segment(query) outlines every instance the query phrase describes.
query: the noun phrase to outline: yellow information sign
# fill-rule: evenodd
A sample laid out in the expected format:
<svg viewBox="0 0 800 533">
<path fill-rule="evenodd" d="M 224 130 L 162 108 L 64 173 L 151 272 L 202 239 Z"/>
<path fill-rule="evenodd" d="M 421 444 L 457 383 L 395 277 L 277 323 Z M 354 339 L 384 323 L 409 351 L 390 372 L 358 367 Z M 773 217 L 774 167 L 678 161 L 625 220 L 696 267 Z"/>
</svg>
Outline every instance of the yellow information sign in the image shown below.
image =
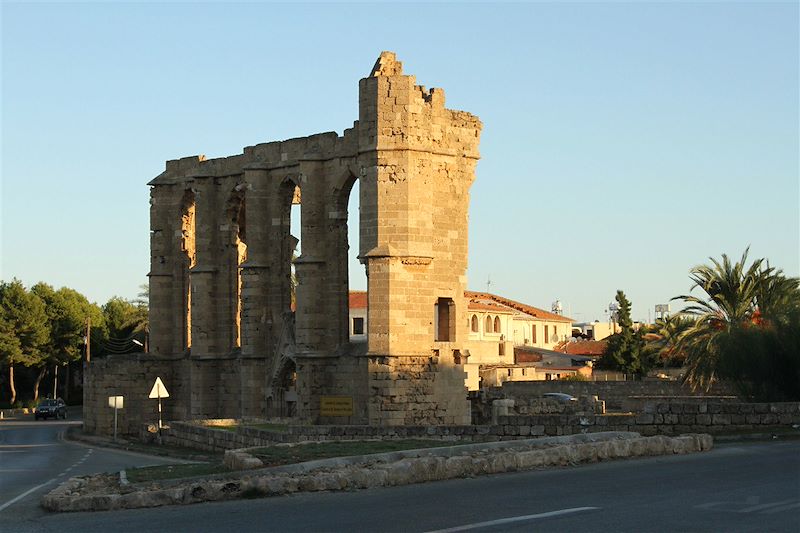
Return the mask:
<svg viewBox="0 0 800 533">
<path fill-rule="evenodd" d="M 321 396 L 320 415 L 323 416 L 353 416 L 353 401 L 352 397 L 344 396 Z"/>
</svg>

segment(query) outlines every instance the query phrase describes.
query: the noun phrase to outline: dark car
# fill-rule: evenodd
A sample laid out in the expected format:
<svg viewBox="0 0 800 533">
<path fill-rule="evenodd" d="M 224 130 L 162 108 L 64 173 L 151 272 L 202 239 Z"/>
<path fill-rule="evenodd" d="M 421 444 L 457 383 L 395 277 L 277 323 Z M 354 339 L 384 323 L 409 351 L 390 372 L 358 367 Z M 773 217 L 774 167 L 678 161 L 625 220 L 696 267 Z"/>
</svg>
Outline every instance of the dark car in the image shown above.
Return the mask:
<svg viewBox="0 0 800 533">
<path fill-rule="evenodd" d="M 35 411 L 35 420 L 51 418 L 57 419 L 59 418 L 66 419 L 66 407 L 64 401 L 60 399 L 46 399 L 41 401 Z"/>
<path fill-rule="evenodd" d="M 547 399 L 553 399 L 562 402 L 566 403 L 571 402 L 576 402 L 578 399 L 566 393 L 555 392 L 551 393 L 546 393 L 542 396 Z"/>
</svg>

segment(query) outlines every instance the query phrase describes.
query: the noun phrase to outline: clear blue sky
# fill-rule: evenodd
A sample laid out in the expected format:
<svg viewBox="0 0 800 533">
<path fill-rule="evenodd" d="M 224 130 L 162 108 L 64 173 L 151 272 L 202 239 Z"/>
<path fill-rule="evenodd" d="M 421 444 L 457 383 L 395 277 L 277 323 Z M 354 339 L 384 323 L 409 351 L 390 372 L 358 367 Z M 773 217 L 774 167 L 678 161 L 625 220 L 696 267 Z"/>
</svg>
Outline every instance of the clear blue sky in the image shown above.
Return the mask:
<svg viewBox="0 0 800 533">
<path fill-rule="evenodd" d="M 633 301 L 634 317 L 646 319 L 654 305 L 689 290 L 688 268 L 724 253 L 738 257 L 749 244 L 752 257 L 765 257 L 792 276 L 800 271 L 800 188 L 798 174 L 798 3 L 705 3 L 389 4 L 39 3 L 2 3 L 2 256 L 0 278 L 71 286 L 101 304 L 113 295 L 134 298 L 149 269 L 148 181 L 163 170 L 165 160 L 201 153 L 213 158 L 239 153 L 246 145 L 348 128 L 357 117 L 357 86 L 382 50 L 393 50 L 420 85 L 445 88 L 448 108 L 468 110 L 484 121 L 480 164 L 471 196 L 469 285 L 482 290 L 491 276 L 493 292 L 545 308 L 558 297 L 575 320 L 601 320 L 618 287 Z M 363 278 L 354 276 L 355 288 L 363 288 Z"/>
</svg>

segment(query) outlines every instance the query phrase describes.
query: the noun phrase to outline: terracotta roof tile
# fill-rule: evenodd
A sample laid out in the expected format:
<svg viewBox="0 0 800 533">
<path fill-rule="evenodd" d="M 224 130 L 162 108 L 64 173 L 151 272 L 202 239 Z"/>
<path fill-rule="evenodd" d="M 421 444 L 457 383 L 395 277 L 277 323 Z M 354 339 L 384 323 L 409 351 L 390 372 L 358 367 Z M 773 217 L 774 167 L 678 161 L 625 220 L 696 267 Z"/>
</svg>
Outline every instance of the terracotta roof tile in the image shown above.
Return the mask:
<svg viewBox="0 0 800 533">
<path fill-rule="evenodd" d="M 367 291 L 349 291 L 349 309 L 367 309 Z"/>
<path fill-rule="evenodd" d="M 509 314 L 513 314 L 514 310 L 509 308 L 505 306 L 500 305 L 494 302 L 481 301 L 470 299 L 468 303 L 468 309 L 475 311 L 487 311 L 497 313 Z"/>
<path fill-rule="evenodd" d="M 573 323 L 572 319 L 564 316 L 555 314 L 532 306 L 489 293 L 470 291 L 465 291 L 465 296 L 473 300 L 488 300 L 493 301 L 518 311 L 540 319 L 547 320 Z"/>
<path fill-rule="evenodd" d="M 602 355 L 605 349 L 607 342 L 603 340 L 596 341 L 594 340 L 587 341 L 569 342 L 564 348 L 565 354 L 576 355 L 589 355 L 593 356 L 598 355 Z"/>
</svg>

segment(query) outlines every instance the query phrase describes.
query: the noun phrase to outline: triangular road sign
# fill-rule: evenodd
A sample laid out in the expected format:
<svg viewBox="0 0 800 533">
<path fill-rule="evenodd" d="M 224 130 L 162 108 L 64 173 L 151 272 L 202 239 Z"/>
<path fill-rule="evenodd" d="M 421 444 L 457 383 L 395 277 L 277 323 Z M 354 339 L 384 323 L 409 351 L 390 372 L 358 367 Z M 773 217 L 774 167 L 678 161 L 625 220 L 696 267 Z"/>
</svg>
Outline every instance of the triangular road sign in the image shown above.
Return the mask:
<svg viewBox="0 0 800 533">
<path fill-rule="evenodd" d="M 150 390 L 149 398 L 153 399 L 158 398 L 165 398 L 169 397 L 169 394 L 163 383 L 159 377 L 157 377 L 152 389 Z"/>
</svg>

